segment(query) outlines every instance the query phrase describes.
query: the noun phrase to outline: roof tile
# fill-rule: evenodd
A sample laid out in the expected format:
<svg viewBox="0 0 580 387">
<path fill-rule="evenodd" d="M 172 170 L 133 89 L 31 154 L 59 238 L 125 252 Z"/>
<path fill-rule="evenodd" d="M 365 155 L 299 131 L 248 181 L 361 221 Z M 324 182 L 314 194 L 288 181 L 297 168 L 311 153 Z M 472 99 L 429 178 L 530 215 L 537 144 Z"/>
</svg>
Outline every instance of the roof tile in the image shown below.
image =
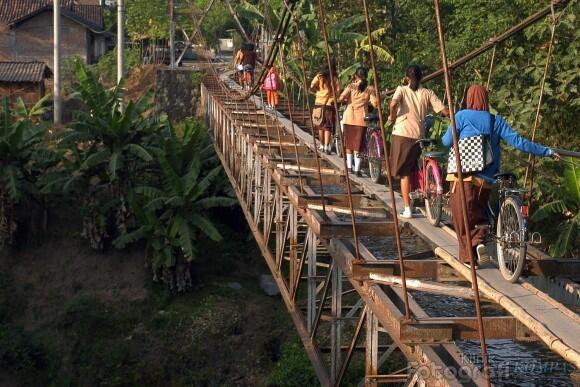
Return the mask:
<svg viewBox="0 0 580 387">
<path fill-rule="evenodd" d="M 33 15 L 52 8 L 53 0 L 0 0 L 0 23 L 12 25 L 24 20 Z M 86 25 L 90 28 L 99 31 L 103 31 L 104 25 L 102 7 L 98 5 L 93 5 L 77 0 L 61 0 L 61 7 L 62 11 L 75 19 L 79 22 Z"/>
<path fill-rule="evenodd" d="M 45 78 L 51 76 L 52 72 L 44 62 L 0 62 L 0 82 L 40 82 Z"/>
</svg>

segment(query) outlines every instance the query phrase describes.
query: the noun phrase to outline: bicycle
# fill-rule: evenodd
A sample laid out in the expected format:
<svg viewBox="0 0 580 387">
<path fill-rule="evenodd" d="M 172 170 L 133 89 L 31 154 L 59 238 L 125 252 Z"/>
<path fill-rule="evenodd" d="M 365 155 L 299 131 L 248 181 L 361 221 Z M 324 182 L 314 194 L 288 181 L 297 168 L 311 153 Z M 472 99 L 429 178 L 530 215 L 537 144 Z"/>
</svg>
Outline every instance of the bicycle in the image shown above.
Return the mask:
<svg viewBox="0 0 580 387">
<path fill-rule="evenodd" d="M 517 177 L 511 172 L 496 174 L 498 198 L 499 208 L 497 218 L 488 202 L 488 217 L 489 223 L 486 227 L 490 230 L 488 237 L 495 245 L 498 265 L 503 278 L 512 283 L 517 282 L 524 268 L 528 244 L 541 244 L 541 235 L 536 232 L 529 235 L 527 228 L 528 205 L 524 204 L 528 190 L 517 187 Z"/>
<path fill-rule="evenodd" d="M 243 72 L 243 81 L 244 87 L 246 90 L 250 90 L 253 84 L 253 67 L 250 65 L 244 65 Z"/>
<path fill-rule="evenodd" d="M 428 151 L 428 149 L 439 142 L 434 139 L 425 138 L 415 141 L 421 146 L 421 154 L 418 163 L 418 167 L 415 169 L 413 183 L 416 189 L 409 194 L 411 200 L 419 199 L 424 201 L 425 206 L 426 216 L 430 224 L 436 227 L 440 225 L 445 200 L 442 173 L 437 161 L 437 159 L 446 156 L 446 153 L 437 151 Z"/>
<path fill-rule="evenodd" d="M 367 123 L 367 128 L 365 137 L 363 141 L 363 147 L 361 155 L 368 165 L 369 175 L 371 179 L 374 183 L 378 183 L 382 175 L 382 169 L 384 158 L 383 142 L 381 138 L 382 134 L 378 124 L 378 116 L 374 113 L 368 113 L 364 118 Z"/>
</svg>

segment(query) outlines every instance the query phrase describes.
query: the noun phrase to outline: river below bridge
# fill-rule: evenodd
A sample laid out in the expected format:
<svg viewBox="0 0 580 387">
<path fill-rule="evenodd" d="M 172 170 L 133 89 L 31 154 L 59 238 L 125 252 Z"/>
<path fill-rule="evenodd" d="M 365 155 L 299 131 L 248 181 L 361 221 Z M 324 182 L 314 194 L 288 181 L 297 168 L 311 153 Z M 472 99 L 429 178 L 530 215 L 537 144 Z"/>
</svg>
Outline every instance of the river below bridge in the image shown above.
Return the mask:
<svg viewBox="0 0 580 387">
<path fill-rule="evenodd" d="M 488 350 L 492 375 L 492 381 L 495 386 L 552 387 L 574 386 L 569 376 L 574 370 L 573 366 L 551 351 L 546 346 L 539 342 L 516 342 L 512 340 L 488 340 Z M 422 308 L 432 317 L 460 317 L 475 316 L 474 302 L 456 297 L 451 297 L 416 291 L 410 291 L 413 297 Z M 359 241 L 378 259 L 397 259 L 397 252 L 394 237 L 361 237 Z M 428 245 L 417 236 L 404 233 L 401 238 L 403 254 L 409 254 L 421 252 L 429 249 Z M 481 367 L 480 346 L 478 341 L 460 341 L 455 343 L 463 351 L 465 358 Z M 509 315 L 502 308 L 492 303 L 483 303 L 483 316 L 504 316 Z M 469 286 L 469 282 L 465 282 L 463 286 Z"/>
</svg>

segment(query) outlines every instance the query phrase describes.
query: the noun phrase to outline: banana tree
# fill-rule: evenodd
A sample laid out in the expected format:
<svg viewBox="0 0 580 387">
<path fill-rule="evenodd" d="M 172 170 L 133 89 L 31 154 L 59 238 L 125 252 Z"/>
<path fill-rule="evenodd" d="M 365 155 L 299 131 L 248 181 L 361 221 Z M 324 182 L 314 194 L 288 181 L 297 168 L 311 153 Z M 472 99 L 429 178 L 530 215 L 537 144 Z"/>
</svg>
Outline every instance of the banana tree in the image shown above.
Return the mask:
<svg viewBox="0 0 580 387">
<path fill-rule="evenodd" d="M 216 194 L 214 187 L 218 179 L 222 178 L 222 167 L 218 165 L 211 143 L 201 124 L 189 122 L 183 128 L 183 137 L 176 136 L 174 132 L 164 140 L 160 151 L 156 156 L 157 163 L 152 174 L 157 177 L 147 185 L 135 187 L 130 196 L 129 204 L 136 216 L 137 224 L 136 229 L 117 238 L 114 243 L 116 247 L 121 248 L 140 239 L 145 239 L 147 244 L 147 257 L 151 262 L 155 279 L 161 279 L 169 284 L 171 290 L 184 291 L 191 285 L 190 268 L 191 263 L 200 253 L 196 243 L 202 235 L 218 242 L 222 237 L 208 216 L 208 210 L 215 207 L 231 206 L 236 203 L 234 199 Z"/>
<path fill-rule="evenodd" d="M 36 175 L 35 154 L 38 146 L 44 139 L 47 132 L 47 126 L 36 118 L 46 112 L 45 103 L 48 96 L 40 100 L 29 111 L 21 99 L 16 101 L 14 108 L 11 107 L 8 98 L 3 98 L 0 109 L 0 248 L 7 244 L 13 243 L 15 233 L 18 227 L 18 220 L 15 215 L 16 205 L 27 205 L 37 192 L 35 184 Z"/>
<path fill-rule="evenodd" d="M 91 247 L 98 250 L 103 249 L 109 236 L 116 236 L 126 231 L 130 215 L 127 202 L 127 195 L 131 187 L 153 160 L 152 150 L 159 142 L 158 138 L 164 125 L 163 120 L 145 116 L 151 103 L 147 97 L 134 101 L 123 102 L 123 82 L 119 83 L 114 89 L 108 90 L 97 80 L 96 76 L 78 61 L 75 66 L 79 83 L 74 95 L 85 107 L 76 113 L 70 129 L 57 136 L 58 146 L 66 157 L 63 157 L 62 169 L 43 181 L 45 192 L 60 188 L 65 192 L 72 192 L 78 195 L 82 204 L 83 227 L 82 235 L 89 240 Z"/>
<path fill-rule="evenodd" d="M 552 256 L 574 256 L 574 252 L 578 252 L 580 248 L 580 168 L 574 160 L 565 160 L 567 161 L 558 191 L 558 196 L 557 198 L 542 205 L 533 213 L 532 220 L 538 222 L 542 221 L 546 224 L 552 225 L 557 222 L 558 226 L 554 229 L 557 231 L 557 237 L 550 247 L 550 252 Z"/>
</svg>

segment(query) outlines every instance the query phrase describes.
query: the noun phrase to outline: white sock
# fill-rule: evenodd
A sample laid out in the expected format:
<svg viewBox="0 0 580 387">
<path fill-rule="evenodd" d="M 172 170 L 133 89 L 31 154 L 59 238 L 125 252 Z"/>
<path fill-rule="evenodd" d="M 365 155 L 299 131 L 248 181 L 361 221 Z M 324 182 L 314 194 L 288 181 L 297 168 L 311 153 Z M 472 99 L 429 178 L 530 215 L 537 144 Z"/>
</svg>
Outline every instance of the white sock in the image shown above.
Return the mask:
<svg viewBox="0 0 580 387">
<path fill-rule="evenodd" d="M 404 211 L 410 213 L 411 213 L 411 207 L 407 206 L 405 206 Z"/>
<path fill-rule="evenodd" d="M 347 167 L 348 169 L 352 169 L 352 163 L 353 155 L 351 154 L 347 154 Z"/>
<path fill-rule="evenodd" d="M 362 159 L 359 156 L 359 154 L 355 154 L 355 158 L 354 159 L 355 163 L 354 170 L 356 172 L 360 171 L 360 167 Z"/>
</svg>

